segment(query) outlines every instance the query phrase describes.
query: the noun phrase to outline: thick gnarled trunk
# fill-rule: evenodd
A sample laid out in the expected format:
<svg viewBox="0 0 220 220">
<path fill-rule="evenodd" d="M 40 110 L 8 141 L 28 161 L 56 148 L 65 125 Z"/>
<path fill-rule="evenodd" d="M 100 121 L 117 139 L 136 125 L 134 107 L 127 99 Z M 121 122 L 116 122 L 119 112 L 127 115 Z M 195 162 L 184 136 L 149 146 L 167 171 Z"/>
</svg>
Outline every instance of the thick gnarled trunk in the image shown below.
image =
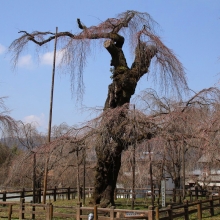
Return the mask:
<svg viewBox="0 0 220 220">
<path fill-rule="evenodd" d="M 127 145 L 123 139 L 124 132 L 123 123 L 126 119 L 126 110 L 121 111 L 119 110 L 115 119 L 105 125 L 108 135 L 101 135 L 102 143 L 96 147 L 97 161 L 95 177 L 94 191 L 93 198 L 95 204 L 99 204 L 103 207 L 114 205 L 114 192 L 116 185 L 117 179 L 121 164 L 121 154 Z M 152 58 L 156 53 L 156 49 L 152 46 L 150 47 L 143 43 L 139 42 L 136 51 L 136 56 L 131 68 L 128 67 L 126 61 L 122 48 L 117 46 L 112 40 L 107 40 L 104 45 L 112 57 L 111 64 L 114 68 L 112 77 L 113 81 L 109 86 L 107 98 L 105 104 L 105 111 L 118 108 L 130 102 L 130 98 L 135 92 L 137 83 L 141 77 L 147 72 Z M 103 120 L 104 122 L 106 120 L 104 115 Z"/>
<path fill-rule="evenodd" d="M 115 190 L 118 175 L 121 165 L 121 156 L 122 148 L 118 146 L 114 148 L 118 150 L 118 152 L 113 154 L 110 149 L 98 150 L 96 150 L 97 154 L 97 159 L 96 174 L 95 178 L 97 181 L 95 182 L 94 189 L 95 187 L 94 194 L 94 200 L 96 204 L 100 204 L 101 207 L 105 207 L 109 205 L 114 205 L 114 188 Z"/>
</svg>

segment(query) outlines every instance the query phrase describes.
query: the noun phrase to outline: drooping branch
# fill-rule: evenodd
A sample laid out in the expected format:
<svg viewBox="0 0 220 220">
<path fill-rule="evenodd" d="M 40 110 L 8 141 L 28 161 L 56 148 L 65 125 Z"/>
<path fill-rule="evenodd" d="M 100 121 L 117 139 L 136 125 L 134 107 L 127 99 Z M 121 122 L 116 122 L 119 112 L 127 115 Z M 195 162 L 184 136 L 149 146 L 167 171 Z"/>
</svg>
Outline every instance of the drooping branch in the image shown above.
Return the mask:
<svg viewBox="0 0 220 220">
<path fill-rule="evenodd" d="M 184 108 L 183 106 L 182 112 L 184 112 L 190 105 L 194 105 L 195 106 L 197 104 L 201 106 L 209 106 L 213 104 L 217 103 L 217 99 L 219 99 L 219 89 L 218 89 L 215 87 L 211 87 L 207 89 L 204 89 L 200 91 L 193 96 L 186 102 Z M 208 97 L 210 98 L 207 98 Z"/>
<path fill-rule="evenodd" d="M 106 20 L 110 23 L 112 23 L 112 24 L 114 27 L 112 33 L 117 33 L 124 27 L 126 27 L 127 28 L 132 18 L 134 18 L 134 17 L 136 13 L 134 11 L 130 11 L 130 13 L 128 10 L 128 12 L 125 16 L 124 18 L 118 20 L 118 23 L 114 25 L 111 21 L 111 19 Z"/>
</svg>

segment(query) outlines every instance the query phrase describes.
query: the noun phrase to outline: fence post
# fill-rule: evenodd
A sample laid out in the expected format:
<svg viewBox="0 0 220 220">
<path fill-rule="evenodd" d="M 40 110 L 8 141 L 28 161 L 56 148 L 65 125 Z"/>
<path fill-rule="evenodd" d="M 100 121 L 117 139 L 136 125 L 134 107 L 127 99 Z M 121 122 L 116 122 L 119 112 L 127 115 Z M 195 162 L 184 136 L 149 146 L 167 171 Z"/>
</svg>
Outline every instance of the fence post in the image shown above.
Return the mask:
<svg viewBox="0 0 220 220">
<path fill-rule="evenodd" d="M 5 190 L 3 193 L 3 199 L 2 197 L 3 201 L 4 203 L 6 200 L 7 195 L 5 194 L 7 194 Z"/>
<path fill-rule="evenodd" d="M 81 185 L 80 188 L 80 196 L 79 194 L 80 198 L 81 200 L 83 196 L 83 189 Z"/>
<path fill-rule="evenodd" d="M 72 197 L 72 199 L 75 199 L 75 192 L 73 192 Z"/>
<path fill-rule="evenodd" d="M 178 203 L 181 204 L 182 203 L 182 199 L 181 192 L 179 190 L 178 197 Z"/>
<path fill-rule="evenodd" d="M 24 219 L 24 212 L 25 208 L 24 204 L 25 200 L 24 198 L 21 198 L 20 201 L 19 216 L 19 218 L 20 220 Z"/>
<path fill-rule="evenodd" d="M 155 209 L 155 220 L 159 220 L 159 206 L 156 206 Z M 158 203 L 158 205 L 159 205 L 159 204 Z"/>
<path fill-rule="evenodd" d="M 56 189 L 56 185 L 53 190 L 53 200 L 56 201 L 56 196 L 57 192 Z"/>
<path fill-rule="evenodd" d="M 32 219 L 35 219 L 35 205 L 32 201 L 33 206 L 32 204 Z"/>
<path fill-rule="evenodd" d="M 115 207 L 113 206 L 112 205 L 110 212 L 110 220 L 114 220 L 114 211 Z"/>
<path fill-rule="evenodd" d="M 38 203 L 41 203 L 41 188 L 39 188 L 38 191 Z"/>
<path fill-rule="evenodd" d="M 67 199 L 70 200 L 70 187 L 68 187 L 68 195 Z"/>
<path fill-rule="evenodd" d="M 197 216 L 198 220 L 202 220 L 202 201 L 200 200 L 196 201 L 198 202 L 197 205 Z"/>
<path fill-rule="evenodd" d="M 23 188 L 21 194 L 21 198 L 24 198 L 25 196 L 25 188 Z"/>
<path fill-rule="evenodd" d="M 210 199 L 210 215 L 213 216 L 214 216 L 214 209 L 213 204 L 214 206 L 213 200 L 213 196 L 210 196 L 209 201 Z"/>
<path fill-rule="evenodd" d="M 46 210 L 47 210 L 46 213 L 46 220 L 52 220 L 53 218 L 53 205 L 51 203 L 47 203 Z"/>
<path fill-rule="evenodd" d="M 8 216 L 8 220 L 11 220 L 12 210 L 12 204 L 9 205 Z"/>
<path fill-rule="evenodd" d="M 172 207 L 172 205 L 168 205 L 168 212 L 169 220 L 173 220 Z"/>
<path fill-rule="evenodd" d="M 198 186 L 196 184 L 195 189 L 195 195 L 197 201 L 198 199 Z"/>
<path fill-rule="evenodd" d="M 65 190 L 64 194 L 66 198 L 67 201 L 68 197 L 68 188 L 66 188 L 66 192 Z"/>
<path fill-rule="evenodd" d="M 189 220 L 188 206 L 188 200 L 184 200 L 184 212 L 185 220 Z"/>
<path fill-rule="evenodd" d="M 114 200 L 117 200 L 117 187 L 115 187 L 114 194 Z"/>
<path fill-rule="evenodd" d="M 49 204 L 47 202 L 46 207 L 47 208 L 44 207 L 45 210 L 46 208 L 46 220 L 50 220 L 50 215 L 49 208 Z"/>
<path fill-rule="evenodd" d="M 218 194 L 219 200 L 219 206 L 220 204 L 220 189 Z"/>
<path fill-rule="evenodd" d="M 72 200 L 75 199 L 74 194 L 74 190 L 73 192 L 72 190 L 71 195 Z"/>
<path fill-rule="evenodd" d="M 3 202 L 6 202 L 7 192 L 5 190 L 3 193 L 3 199 L 2 197 Z M 3 204 L 3 207 L 7 205 Z"/>
<path fill-rule="evenodd" d="M 173 202 L 176 202 L 176 189 L 174 187 L 173 192 Z"/>
<path fill-rule="evenodd" d="M 82 210 L 81 209 L 82 205 L 81 201 L 80 203 L 77 203 L 76 214 L 76 220 L 81 220 Z"/>
<path fill-rule="evenodd" d="M 97 207 L 99 206 L 95 205 L 94 208 L 94 220 L 98 220 L 98 208 Z"/>
<path fill-rule="evenodd" d="M 154 208 L 151 204 L 148 208 L 148 220 L 154 220 Z"/>
<path fill-rule="evenodd" d="M 220 205 L 220 186 L 218 189 L 218 193 L 219 203 Z"/>
<path fill-rule="evenodd" d="M 90 186 L 88 189 L 88 198 L 90 198 L 91 197 Z M 220 194 L 219 193 L 219 195 L 220 195 Z"/>
<path fill-rule="evenodd" d="M 51 220 L 53 219 L 53 204 L 51 202 L 49 206 L 49 211 Z"/>
</svg>

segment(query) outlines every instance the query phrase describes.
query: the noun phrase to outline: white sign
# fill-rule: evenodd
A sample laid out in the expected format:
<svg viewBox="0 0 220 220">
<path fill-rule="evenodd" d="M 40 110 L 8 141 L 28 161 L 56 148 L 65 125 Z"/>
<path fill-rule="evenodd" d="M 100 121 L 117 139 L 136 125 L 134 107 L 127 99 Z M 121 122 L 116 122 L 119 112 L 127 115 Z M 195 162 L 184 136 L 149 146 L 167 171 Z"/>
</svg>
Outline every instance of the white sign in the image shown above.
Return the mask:
<svg viewBox="0 0 220 220">
<path fill-rule="evenodd" d="M 161 193 L 162 203 L 162 207 L 166 207 L 166 180 L 162 180 L 161 183 Z"/>
<path fill-rule="evenodd" d="M 131 218 L 131 219 L 135 217 L 142 217 L 145 215 L 138 213 L 132 212 L 128 212 L 124 214 L 126 215 L 123 217 L 127 218 Z"/>
</svg>

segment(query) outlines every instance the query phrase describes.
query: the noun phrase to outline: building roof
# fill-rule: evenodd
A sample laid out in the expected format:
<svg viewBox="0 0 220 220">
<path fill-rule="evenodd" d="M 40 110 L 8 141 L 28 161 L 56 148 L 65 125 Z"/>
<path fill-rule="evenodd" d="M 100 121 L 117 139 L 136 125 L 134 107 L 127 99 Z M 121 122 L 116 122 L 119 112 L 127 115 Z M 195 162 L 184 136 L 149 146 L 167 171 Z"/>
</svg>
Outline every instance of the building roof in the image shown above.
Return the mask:
<svg viewBox="0 0 220 220">
<path fill-rule="evenodd" d="M 219 158 L 219 154 L 209 153 L 205 154 L 203 154 L 197 162 L 200 163 L 209 163 L 213 162 L 216 158 Z"/>
</svg>

